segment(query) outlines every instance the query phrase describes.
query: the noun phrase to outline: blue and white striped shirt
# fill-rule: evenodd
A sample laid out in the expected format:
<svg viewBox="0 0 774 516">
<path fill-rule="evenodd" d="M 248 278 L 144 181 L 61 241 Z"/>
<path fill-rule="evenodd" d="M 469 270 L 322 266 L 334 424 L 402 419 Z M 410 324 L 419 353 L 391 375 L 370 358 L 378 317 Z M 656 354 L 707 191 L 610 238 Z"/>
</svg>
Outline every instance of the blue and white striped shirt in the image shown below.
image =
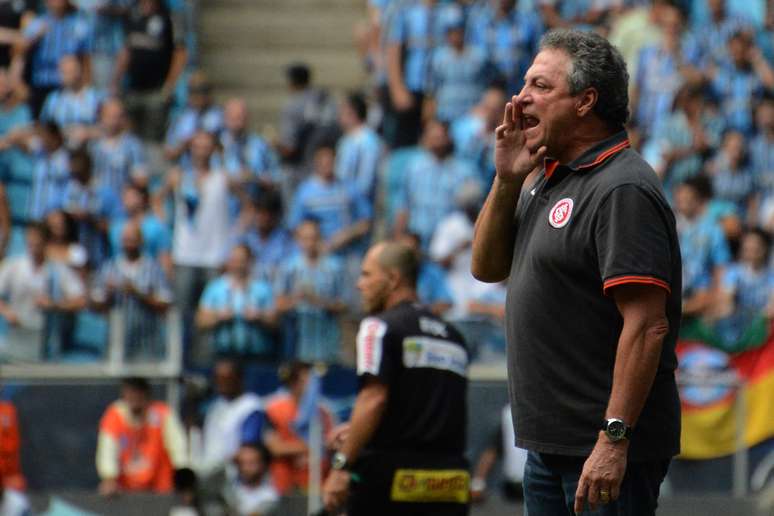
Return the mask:
<svg viewBox="0 0 774 516">
<path fill-rule="evenodd" d="M 649 136 L 663 125 L 671 114 L 674 98 L 684 79 L 679 71 L 676 59 L 658 44 L 655 45 L 644 47 L 639 54 L 637 70 L 636 84 L 638 91 L 638 102 L 633 110 L 636 116 L 636 120 L 644 135 Z"/>
<path fill-rule="evenodd" d="M 487 80 L 488 73 L 486 59 L 483 52 L 474 47 L 466 48 L 460 53 L 448 45 L 435 49 L 431 60 L 429 84 L 428 90 L 433 94 L 436 104 L 436 116 L 439 120 L 449 123 L 468 112 L 478 101 L 482 93 Z"/>
<path fill-rule="evenodd" d="M 125 37 L 123 18 L 107 14 L 102 14 L 101 10 L 106 8 L 111 9 L 123 8 L 127 10 L 133 6 L 133 0 L 78 0 L 77 3 L 93 37 L 93 48 L 95 53 L 111 56 L 116 56 L 123 46 Z"/>
<path fill-rule="evenodd" d="M 222 150 L 224 168 L 230 175 L 237 175 L 246 170 L 252 173 L 256 178 L 265 179 L 273 182 L 277 182 L 282 178 L 277 155 L 264 139 L 258 135 L 253 133 L 238 137 L 229 131 L 223 130 L 220 139 Z"/>
<path fill-rule="evenodd" d="M 29 22 L 23 31 L 23 36 L 27 41 L 38 40 L 33 51 L 30 61 L 32 75 L 31 82 L 33 87 L 57 87 L 61 85 L 58 67 L 61 58 L 68 55 L 80 55 L 89 54 L 91 47 L 91 36 L 87 22 L 78 14 L 68 14 L 61 18 L 57 18 L 47 13 Z"/>
<path fill-rule="evenodd" d="M 277 155 L 264 139 L 253 133 L 241 136 L 236 136 L 229 131 L 224 130 L 221 135 L 220 140 L 222 148 L 222 168 L 232 177 L 242 180 L 242 174 L 247 172 L 251 175 L 249 184 L 243 186 L 250 197 L 255 198 L 263 187 L 255 181 L 267 181 L 278 185 L 281 180 L 281 171 Z M 230 201 L 232 215 L 236 216 L 240 209 L 240 199 L 232 193 Z"/>
<path fill-rule="evenodd" d="M 28 213 L 29 220 L 38 221 L 42 219 L 48 211 L 63 208 L 65 188 L 70 176 L 68 151 L 61 147 L 50 154 L 42 150 L 35 153 L 33 176 L 33 184 L 31 197 L 29 198 Z"/>
<path fill-rule="evenodd" d="M 455 155 L 459 158 L 475 165 L 478 170 L 479 176 L 485 189 L 492 184 L 495 175 L 494 152 L 495 137 L 494 133 L 486 130 L 485 122 L 480 116 L 469 114 L 457 119 L 450 127 L 449 134 L 454 143 Z"/>
<path fill-rule="evenodd" d="M 5 187 L 13 224 L 24 225 L 27 221 L 29 210 L 33 179 L 33 163 L 29 155 L 18 148 L 14 147 L 0 152 L 0 179 Z M 33 120 L 28 105 L 21 104 L 7 111 L 0 107 L 0 137 L 4 137 L 12 131 L 25 127 Z"/>
<path fill-rule="evenodd" d="M 357 193 L 354 188 L 339 181 L 327 183 L 315 175 L 311 177 L 300 185 L 293 200 L 288 218 L 288 225 L 292 230 L 307 218 L 316 218 L 320 223 L 320 228 L 323 239 L 327 240 L 341 230 L 372 216 L 372 208 L 366 199 Z"/>
<path fill-rule="evenodd" d="M 683 282 L 683 292 L 686 297 L 700 290 L 710 287 L 715 268 L 726 265 L 730 260 L 730 252 L 723 232 L 715 219 L 706 213 L 699 219 L 691 222 L 679 217 L 677 226 L 682 260 Z"/>
<path fill-rule="evenodd" d="M 140 225 L 143 242 L 142 252 L 152 258 L 157 259 L 163 254 L 167 254 L 171 252 L 171 233 L 168 227 L 163 223 L 153 214 L 149 212 L 142 217 Z M 116 255 L 120 254 L 121 244 L 121 236 L 124 228 L 128 221 L 127 217 L 117 216 L 112 216 L 109 228 L 109 238 L 112 254 Z"/>
<path fill-rule="evenodd" d="M 427 249 L 433 234 L 440 221 L 455 209 L 455 195 L 460 186 L 467 180 L 478 180 L 474 168 L 468 163 L 453 157 L 449 157 L 441 161 L 429 152 L 424 151 L 418 154 L 407 163 L 404 186 L 398 209 L 408 213 L 408 230 L 420 237 L 423 249 Z"/>
<path fill-rule="evenodd" d="M 107 242 L 100 228 L 100 222 L 110 220 L 120 209 L 119 199 L 109 190 L 96 186 L 96 183 L 85 185 L 71 178 L 66 184 L 62 208 L 67 212 L 87 214 L 90 219 L 77 221 L 78 242 L 86 249 L 89 262 L 92 266 L 100 266 L 109 257 L 109 250 Z"/>
<path fill-rule="evenodd" d="M 727 44 L 729 39 L 734 33 L 744 30 L 754 32 L 751 20 L 740 16 L 733 15 L 731 16 L 726 16 L 721 22 L 717 23 L 711 20 L 694 26 L 690 31 L 689 36 L 697 45 L 702 65 L 719 64 L 725 61 L 729 58 Z"/>
<path fill-rule="evenodd" d="M 715 199 L 728 201 L 736 207 L 737 212 L 741 215 L 743 219 L 747 209 L 747 203 L 754 191 L 755 184 L 754 180 L 754 176 L 750 168 L 745 165 L 743 165 L 736 169 L 732 169 L 725 154 L 721 151 L 716 158 L 713 164 L 712 179 L 714 195 Z"/>
<path fill-rule="evenodd" d="M 244 318 L 247 310 L 255 310 L 264 311 L 274 308 L 274 298 L 270 284 L 262 280 L 252 279 L 243 287 L 239 286 L 229 275 L 223 275 L 210 282 L 205 288 L 200 301 L 200 307 L 210 310 L 229 310 L 235 315 L 231 321 L 219 324 L 213 331 L 213 338 L 216 351 L 220 353 L 236 353 L 241 354 L 274 356 L 276 351 L 276 344 L 270 330 L 257 323 L 248 322 Z"/>
<path fill-rule="evenodd" d="M 166 136 L 166 146 L 175 146 L 186 140 L 190 139 L 197 131 L 203 130 L 218 137 L 223 130 L 223 113 L 221 108 L 217 106 L 211 106 L 201 112 L 189 107 L 184 110 L 171 124 Z"/>
<path fill-rule="evenodd" d="M 446 272 L 440 266 L 433 262 L 425 260 L 421 264 L 418 272 L 417 283 L 417 295 L 419 302 L 425 305 L 430 305 L 438 303 L 444 303 L 453 304 L 453 298 L 447 282 Z"/>
<path fill-rule="evenodd" d="M 414 0 L 398 8 L 390 20 L 390 24 L 386 31 L 388 45 L 401 45 L 405 50 L 403 65 L 403 77 L 406 87 L 413 92 L 424 92 L 427 84 L 430 60 L 433 49 L 442 42 L 441 18 L 438 14 L 439 6 L 431 7 L 420 1 Z"/>
<path fill-rule="evenodd" d="M 774 192 L 774 141 L 765 134 L 759 134 L 752 139 L 749 145 L 749 149 L 752 169 L 755 180 L 755 187 L 757 191 L 766 196 Z"/>
<path fill-rule="evenodd" d="M 246 244 L 251 250 L 254 258 L 253 271 L 253 276 L 272 282 L 276 279 L 277 270 L 288 257 L 294 255 L 298 250 L 294 240 L 290 234 L 285 228 L 277 227 L 266 238 L 262 238 L 257 229 L 252 229 L 235 238 L 235 244 Z"/>
<path fill-rule="evenodd" d="M 294 357 L 306 361 L 336 362 L 339 358 L 341 339 L 340 327 L 336 315 L 307 302 L 300 302 L 289 315 L 289 329 L 292 335 L 291 339 L 295 349 Z M 290 259 L 280 268 L 275 290 L 278 295 L 302 294 L 311 292 L 317 297 L 331 301 L 341 299 L 344 292 L 344 269 L 342 261 L 337 257 L 329 255 L 319 257 L 317 263 L 310 264 L 305 256 L 300 253 Z"/>
<path fill-rule="evenodd" d="M 355 186 L 357 192 L 372 204 L 375 199 L 380 161 L 383 154 L 383 144 L 376 132 L 368 126 L 362 126 L 349 133 L 345 134 L 339 141 L 337 145 L 335 171 L 337 179 L 344 184 Z"/>
<path fill-rule="evenodd" d="M 124 292 L 123 287 L 130 284 L 143 295 L 152 296 L 161 302 L 172 303 L 172 292 L 165 274 L 157 261 L 147 256 L 142 256 L 136 261 L 129 261 L 123 254 L 111 260 L 101 268 L 91 294 L 94 301 L 102 303 L 107 302 L 121 310 L 123 317 L 126 355 L 130 358 L 142 357 L 147 358 L 162 358 L 165 352 L 164 331 L 164 317 L 134 296 Z"/>
<path fill-rule="evenodd" d="M 124 188 L 134 176 L 142 176 L 148 173 L 146 155 L 142 142 L 131 133 L 125 132 L 115 138 L 103 137 L 92 141 L 89 146 L 89 150 L 93 163 L 93 175 L 100 185 L 109 189 L 120 196 Z"/>
<path fill-rule="evenodd" d="M 754 71 L 737 68 L 729 60 L 719 66 L 711 83 L 712 90 L 721 99 L 720 106 L 728 128 L 742 132 L 745 136 L 750 136 L 754 128 L 754 124 L 752 112 L 754 103 L 763 96 L 764 88 L 762 81 Z"/>
<path fill-rule="evenodd" d="M 78 92 L 62 89 L 51 92 L 47 97 L 43 105 L 39 119 L 44 122 L 54 122 L 63 129 L 73 125 L 92 125 L 97 124 L 100 106 L 105 97 L 103 93 L 92 87 L 86 87 Z"/>
<path fill-rule="evenodd" d="M 538 43 L 543 30 L 542 20 L 532 11 L 519 11 L 515 9 L 507 16 L 498 19 L 490 4 L 486 3 L 477 4 L 471 11 L 466 28 L 466 37 L 468 44 L 481 50 L 493 64 L 499 73 L 506 81 L 507 92 L 515 94 L 519 92 L 523 85 L 523 77 L 537 51 Z"/>
</svg>

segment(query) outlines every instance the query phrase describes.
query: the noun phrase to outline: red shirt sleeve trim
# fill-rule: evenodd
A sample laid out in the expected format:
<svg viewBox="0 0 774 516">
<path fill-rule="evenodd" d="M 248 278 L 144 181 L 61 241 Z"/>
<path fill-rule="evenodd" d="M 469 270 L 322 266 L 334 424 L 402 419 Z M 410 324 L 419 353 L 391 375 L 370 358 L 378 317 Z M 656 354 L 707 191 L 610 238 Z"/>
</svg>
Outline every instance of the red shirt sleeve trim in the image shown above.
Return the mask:
<svg viewBox="0 0 774 516">
<path fill-rule="evenodd" d="M 603 285 L 603 291 L 606 296 L 609 292 L 609 289 L 616 286 L 624 284 L 649 284 L 658 286 L 664 289 L 671 294 L 671 289 L 669 284 L 665 281 L 651 276 L 637 275 L 628 275 L 626 276 L 620 276 L 606 280 Z"/>
</svg>

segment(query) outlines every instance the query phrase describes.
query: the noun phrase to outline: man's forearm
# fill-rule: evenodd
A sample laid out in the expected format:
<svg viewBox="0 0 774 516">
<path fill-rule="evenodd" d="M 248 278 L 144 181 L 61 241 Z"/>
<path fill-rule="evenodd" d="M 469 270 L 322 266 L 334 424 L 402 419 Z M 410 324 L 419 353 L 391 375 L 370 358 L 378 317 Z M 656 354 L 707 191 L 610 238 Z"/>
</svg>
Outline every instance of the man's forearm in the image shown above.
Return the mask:
<svg viewBox="0 0 774 516">
<path fill-rule="evenodd" d="M 58 307 L 59 310 L 67 312 L 76 312 L 81 310 L 86 307 L 87 301 L 85 296 L 79 296 L 72 298 L 66 299 L 59 304 Z"/>
<path fill-rule="evenodd" d="M 613 383 L 610 399 L 606 413 L 607 418 L 620 418 L 630 425 L 635 424 L 645 403 L 653 383 L 659 362 L 664 335 L 658 329 L 640 328 L 627 332 L 625 326 L 618 344 L 618 350 L 614 368 Z"/>
<path fill-rule="evenodd" d="M 183 47 L 176 47 L 173 53 L 171 65 L 164 83 L 163 88 L 165 94 L 172 94 L 175 88 L 177 81 L 184 69 L 187 62 L 188 56 L 187 50 Z"/>
<path fill-rule="evenodd" d="M 96 456 L 96 466 L 99 477 L 103 480 L 108 479 L 116 479 L 120 473 L 119 461 L 118 457 L 119 453 L 119 446 L 117 440 L 112 436 L 104 432 L 99 432 Z"/>
<path fill-rule="evenodd" d="M 123 48 L 117 55 L 113 72 L 113 75 L 111 79 L 111 86 L 116 92 L 120 91 L 124 76 L 128 68 L 130 56 L 128 48 Z"/>
<path fill-rule="evenodd" d="M 370 221 L 366 219 L 355 223 L 343 229 L 331 237 L 330 251 L 336 251 L 348 245 L 353 241 L 366 235 L 370 229 Z"/>
<path fill-rule="evenodd" d="M 199 309 L 195 316 L 195 324 L 198 329 L 205 330 L 209 330 L 215 327 L 217 323 L 217 314 L 213 310 L 203 309 Z"/>
<path fill-rule="evenodd" d="M 659 297 L 655 297 L 649 308 L 642 304 L 635 302 L 622 312 L 624 322 L 618 344 L 613 374 L 613 383 L 606 413 L 606 418 L 622 418 L 628 425 L 634 426 L 638 419 L 647 399 L 657 371 L 664 339 L 668 332 L 669 324 L 663 312 L 665 300 L 663 294 Z M 660 304 L 660 313 L 652 308 Z"/>
<path fill-rule="evenodd" d="M 493 283 L 501 281 L 508 277 L 512 260 L 515 235 L 513 228 L 516 203 L 524 180 L 511 183 L 503 183 L 496 177 L 476 222 L 474 237 L 472 245 L 472 273 L 475 278 L 481 281 Z"/>
<path fill-rule="evenodd" d="M 388 47 L 386 52 L 387 56 L 387 64 L 388 86 L 392 93 L 401 88 L 405 88 L 403 77 L 401 59 L 401 49 L 399 44 L 393 44 Z"/>
<path fill-rule="evenodd" d="M 357 397 L 351 418 L 349 434 L 340 451 L 345 455 L 350 463 L 354 461 L 371 438 L 379 425 L 386 405 L 386 391 L 386 387 L 381 386 L 377 388 L 364 388 Z"/>
</svg>

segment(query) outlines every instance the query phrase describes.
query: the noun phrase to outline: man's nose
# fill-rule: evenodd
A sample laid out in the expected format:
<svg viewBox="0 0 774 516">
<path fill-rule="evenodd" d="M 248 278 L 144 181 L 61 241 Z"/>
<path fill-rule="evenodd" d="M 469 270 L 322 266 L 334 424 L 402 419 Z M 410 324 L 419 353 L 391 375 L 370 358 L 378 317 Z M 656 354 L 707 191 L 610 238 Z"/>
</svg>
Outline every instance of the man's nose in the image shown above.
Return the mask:
<svg viewBox="0 0 774 516">
<path fill-rule="evenodd" d="M 532 101 L 530 97 L 529 92 L 525 86 L 514 98 L 513 102 L 521 107 L 522 107 Z"/>
</svg>

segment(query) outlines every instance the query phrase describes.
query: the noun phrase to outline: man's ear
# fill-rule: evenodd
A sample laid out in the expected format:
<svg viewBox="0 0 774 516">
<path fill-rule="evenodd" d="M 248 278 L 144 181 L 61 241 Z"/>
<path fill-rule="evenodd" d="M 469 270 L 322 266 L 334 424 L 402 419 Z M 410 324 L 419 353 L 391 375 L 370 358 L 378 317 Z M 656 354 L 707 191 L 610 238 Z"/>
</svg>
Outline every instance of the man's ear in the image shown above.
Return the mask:
<svg viewBox="0 0 774 516">
<path fill-rule="evenodd" d="M 401 280 L 401 276 L 399 272 L 395 269 L 387 269 L 387 274 L 390 285 L 393 290 L 397 288 L 400 284 Z"/>
<path fill-rule="evenodd" d="M 576 107 L 576 112 L 579 117 L 584 117 L 592 111 L 598 99 L 598 93 L 596 89 L 591 87 L 585 89 L 580 95 Z"/>
</svg>

